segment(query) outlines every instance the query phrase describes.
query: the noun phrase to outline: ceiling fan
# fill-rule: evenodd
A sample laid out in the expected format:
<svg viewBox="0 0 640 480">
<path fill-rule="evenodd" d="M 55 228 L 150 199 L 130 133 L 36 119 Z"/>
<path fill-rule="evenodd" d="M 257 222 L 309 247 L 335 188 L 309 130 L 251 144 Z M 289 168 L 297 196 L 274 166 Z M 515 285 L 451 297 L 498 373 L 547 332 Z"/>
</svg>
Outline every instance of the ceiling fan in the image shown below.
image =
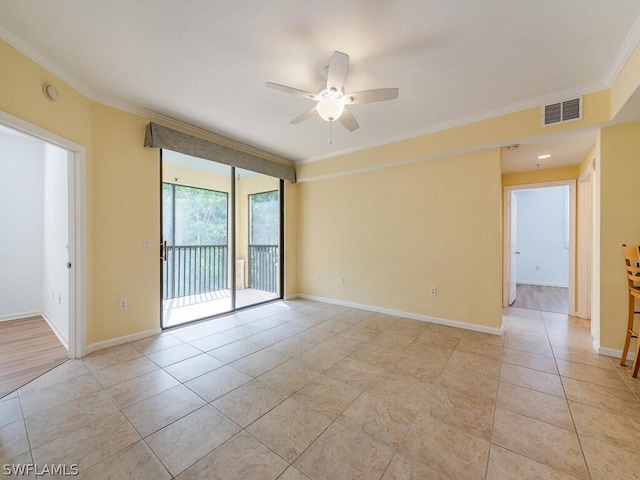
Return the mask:
<svg viewBox="0 0 640 480">
<path fill-rule="evenodd" d="M 331 122 L 338 120 L 351 132 L 359 128 L 359 124 L 348 109 L 346 105 L 379 102 L 398 98 L 399 88 L 386 88 L 367 90 L 353 93 L 345 94 L 344 89 L 344 83 L 348 69 L 349 55 L 334 50 L 327 72 L 327 83 L 326 88 L 316 94 L 272 82 L 266 82 L 266 87 L 307 98 L 318 103 L 314 107 L 292 120 L 290 124 L 297 124 L 309 118 L 316 112 L 325 120 Z"/>
</svg>

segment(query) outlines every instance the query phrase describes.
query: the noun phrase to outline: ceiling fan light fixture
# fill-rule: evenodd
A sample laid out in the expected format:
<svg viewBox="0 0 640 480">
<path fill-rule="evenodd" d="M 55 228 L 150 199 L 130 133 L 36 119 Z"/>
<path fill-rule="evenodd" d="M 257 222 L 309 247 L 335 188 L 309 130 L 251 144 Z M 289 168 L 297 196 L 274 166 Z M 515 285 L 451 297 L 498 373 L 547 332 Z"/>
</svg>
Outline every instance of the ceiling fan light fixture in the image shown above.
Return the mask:
<svg viewBox="0 0 640 480">
<path fill-rule="evenodd" d="M 343 112 L 345 107 L 343 103 L 340 98 L 332 97 L 321 98 L 316 108 L 321 118 L 327 121 L 333 121 L 339 119 Z"/>
<path fill-rule="evenodd" d="M 271 82 L 266 82 L 265 86 L 285 93 L 301 96 L 317 102 L 316 106 L 293 119 L 289 124 L 298 124 L 317 113 L 324 120 L 330 122 L 337 120 L 348 130 L 352 132 L 358 129 L 359 125 L 351 112 L 347 109 L 345 105 L 379 102 L 396 99 L 399 93 L 399 88 L 382 88 L 355 92 L 345 95 L 344 84 L 349 64 L 349 55 L 338 51 L 334 51 L 329 65 L 326 69 L 327 84 L 326 88 L 320 91 L 317 95 L 306 91 L 284 85 Z"/>
</svg>

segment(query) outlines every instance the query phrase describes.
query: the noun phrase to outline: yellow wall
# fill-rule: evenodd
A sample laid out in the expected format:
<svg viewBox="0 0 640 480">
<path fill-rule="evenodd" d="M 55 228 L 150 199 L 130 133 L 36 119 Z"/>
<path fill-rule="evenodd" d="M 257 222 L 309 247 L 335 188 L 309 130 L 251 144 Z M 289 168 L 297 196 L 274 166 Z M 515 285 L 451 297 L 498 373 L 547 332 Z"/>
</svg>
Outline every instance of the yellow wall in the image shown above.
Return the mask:
<svg viewBox="0 0 640 480">
<path fill-rule="evenodd" d="M 505 174 L 502 175 L 502 186 L 513 186 L 531 184 L 570 180 L 577 179 L 579 170 L 577 165 L 570 166 L 548 169 L 543 169 L 521 172 Z"/>
<path fill-rule="evenodd" d="M 86 147 L 87 225 L 87 346 L 159 328 L 160 313 L 159 266 L 159 194 L 160 171 L 159 150 L 143 148 L 145 129 L 148 119 L 128 113 L 91 101 L 3 41 L 0 41 L 0 110 Z M 58 101 L 50 103 L 42 93 L 42 85 L 48 82 L 54 84 L 60 93 Z M 118 301 L 123 298 L 128 299 L 128 310 L 120 310 Z M 288 278 L 295 287 L 295 271 L 288 268 Z M 144 240 L 150 240 L 152 248 L 148 251 L 143 250 Z"/>
<path fill-rule="evenodd" d="M 584 96 L 583 120 L 545 128 L 540 123 L 540 108 L 533 108 L 300 166 L 297 175 L 304 183 L 285 186 L 287 296 L 296 292 L 389 308 L 492 327 L 500 326 L 501 235 L 501 183 L 521 181 L 523 177 L 501 178 L 498 145 L 531 136 L 608 122 L 640 85 L 640 52 L 637 48 L 611 89 Z M 87 147 L 88 310 L 87 329 L 89 345 L 159 327 L 158 237 L 159 227 L 159 152 L 141 147 L 147 119 L 92 102 L 4 42 L 0 41 L 0 110 Z M 640 223 L 632 221 L 638 206 L 636 180 L 640 175 L 640 127 L 635 124 L 602 129 L 597 147 L 596 201 L 602 203 L 594 214 L 594 230 L 600 232 L 594 244 L 594 298 L 594 304 L 601 319 L 601 345 L 619 349 L 624 335 L 624 288 L 619 251 L 620 243 L 640 243 Z M 40 90 L 45 82 L 53 83 L 61 93 L 58 102 L 48 102 Z M 468 292 L 469 273 L 483 275 L 477 294 Z M 119 298 L 129 299 L 129 310 L 121 311 L 118 307 Z M 438 297 L 426 295 L 433 284 L 439 288 Z M 151 239 L 152 251 L 143 251 L 142 242 Z M 526 181 L 542 181 L 535 173 Z M 339 275 L 347 278 L 343 287 L 338 282 Z"/>
<path fill-rule="evenodd" d="M 4 42 L 0 41 L 0 62 L 3 66 L 0 78 L 0 109 L 10 114 L 86 147 L 87 230 L 87 345 L 159 327 L 159 299 L 158 294 L 159 276 L 157 243 L 159 224 L 158 186 L 159 176 L 158 151 L 143 148 L 144 131 L 146 119 L 92 102 Z M 42 85 L 47 82 L 54 84 L 60 93 L 57 102 L 49 102 L 42 93 Z M 130 304 L 127 310 L 119 310 L 120 298 L 127 298 Z M 152 250 L 143 252 L 143 242 L 146 238 L 152 241 Z"/>
<path fill-rule="evenodd" d="M 601 218 L 601 143 L 602 131 L 598 130 L 596 139 L 595 156 L 595 164 L 592 173 L 593 188 L 592 192 L 593 196 L 592 229 L 593 240 L 592 271 L 592 293 L 591 316 L 591 330 L 594 341 L 600 344 L 601 340 L 601 320 L 600 316 L 601 306 L 600 301 L 601 269 L 601 248 L 600 246 Z"/>
<path fill-rule="evenodd" d="M 621 349 L 624 343 L 627 311 L 627 289 L 621 247 L 623 243 L 630 245 L 640 244 L 640 196 L 638 192 L 638 180 L 640 176 L 640 122 L 601 129 L 600 143 L 600 245 L 600 345 L 605 348 Z"/>
<path fill-rule="evenodd" d="M 420 136 L 314 162 L 301 165 L 297 168 L 298 179 L 303 180 L 342 172 L 355 171 L 391 164 L 444 156 L 499 145 L 506 145 L 511 141 L 536 135 L 545 134 L 607 122 L 610 118 L 609 90 L 583 96 L 583 120 L 545 127 L 541 126 L 541 107 L 536 107 Z"/>
<path fill-rule="evenodd" d="M 284 195 L 284 231 L 285 276 L 285 290 L 284 294 L 285 298 L 293 296 L 298 293 L 298 282 L 297 278 L 298 266 L 297 235 L 298 200 L 297 191 L 298 185 L 287 182 L 285 182 Z"/>
<path fill-rule="evenodd" d="M 298 291 L 304 294 L 379 307 L 493 328 L 501 327 L 500 216 L 500 149 L 490 149 L 469 154 L 298 184 Z M 438 287 L 438 296 L 429 296 L 430 286 Z M 339 281 L 340 276 L 346 278 L 343 286 Z"/>
<path fill-rule="evenodd" d="M 89 161 L 93 166 L 93 188 L 88 191 L 93 206 L 90 211 L 92 239 L 89 248 L 89 260 L 92 266 L 89 276 L 88 344 L 158 328 L 160 315 L 159 308 L 159 155 L 157 150 L 142 147 L 147 120 L 100 104 L 92 103 L 93 153 Z M 123 298 L 128 299 L 128 310 L 120 310 L 118 301 Z M 143 250 L 143 240 L 150 240 L 152 247 L 148 252 Z"/>
<path fill-rule="evenodd" d="M 0 109 L 15 116 L 86 147 L 90 156 L 91 132 L 91 102 L 85 97 L 61 81 L 55 76 L 26 57 L 4 41 L 0 40 L 0 99 Z M 46 99 L 42 92 L 42 86 L 46 83 L 53 83 L 59 91 L 59 98 L 55 103 Z"/>
<path fill-rule="evenodd" d="M 167 162 L 163 162 L 162 172 L 163 178 L 163 182 L 200 188 L 214 190 L 230 194 L 230 183 L 231 167 L 227 176 L 190 168 L 180 165 L 172 164 Z"/>
</svg>

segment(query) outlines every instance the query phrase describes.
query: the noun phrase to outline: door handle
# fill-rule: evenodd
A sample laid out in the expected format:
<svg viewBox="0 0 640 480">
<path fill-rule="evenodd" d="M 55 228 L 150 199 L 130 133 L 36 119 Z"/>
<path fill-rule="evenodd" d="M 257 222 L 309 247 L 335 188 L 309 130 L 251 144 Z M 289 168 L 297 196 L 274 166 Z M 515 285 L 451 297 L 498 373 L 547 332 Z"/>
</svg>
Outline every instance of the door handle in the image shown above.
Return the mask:
<svg viewBox="0 0 640 480">
<path fill-rule="evenodd" d="M 515 254 L 518 255 L 521 253 L 518 251 L 516 251 Z"/>
<path fill-rule="evenodd" d="M 162 254 L 161 256 L 162 260 L 166 262 L 168 258 L 168 252 L 167 241 L 163 241 L 162 245 L 161 246 L 162 250 Z"/>
</svg>

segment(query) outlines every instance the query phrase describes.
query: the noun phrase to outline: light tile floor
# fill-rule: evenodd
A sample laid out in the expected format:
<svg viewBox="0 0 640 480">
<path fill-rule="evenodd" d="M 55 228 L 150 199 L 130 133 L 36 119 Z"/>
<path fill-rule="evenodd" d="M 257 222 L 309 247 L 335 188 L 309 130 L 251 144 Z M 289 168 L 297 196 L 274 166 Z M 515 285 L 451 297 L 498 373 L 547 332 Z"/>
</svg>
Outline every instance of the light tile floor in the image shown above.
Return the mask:
<svg viewBox="0 0 640 480">
<path fill-rule="evenodd" d="M 511 308 L 504 312 L 504 337 L 496 336 L 326 304 L 297 300 L 268 305 L 94 353 L 81 360 L 69 361 L 0 401 L 0 464 L 77 465 L 82 479 L 332 479 L 614 479 L 637 478 L 640 461 L 640 382 L 615 360 L 595 354 L 591 347 L 588 322 L 563 315 Z"/>
</svg>

